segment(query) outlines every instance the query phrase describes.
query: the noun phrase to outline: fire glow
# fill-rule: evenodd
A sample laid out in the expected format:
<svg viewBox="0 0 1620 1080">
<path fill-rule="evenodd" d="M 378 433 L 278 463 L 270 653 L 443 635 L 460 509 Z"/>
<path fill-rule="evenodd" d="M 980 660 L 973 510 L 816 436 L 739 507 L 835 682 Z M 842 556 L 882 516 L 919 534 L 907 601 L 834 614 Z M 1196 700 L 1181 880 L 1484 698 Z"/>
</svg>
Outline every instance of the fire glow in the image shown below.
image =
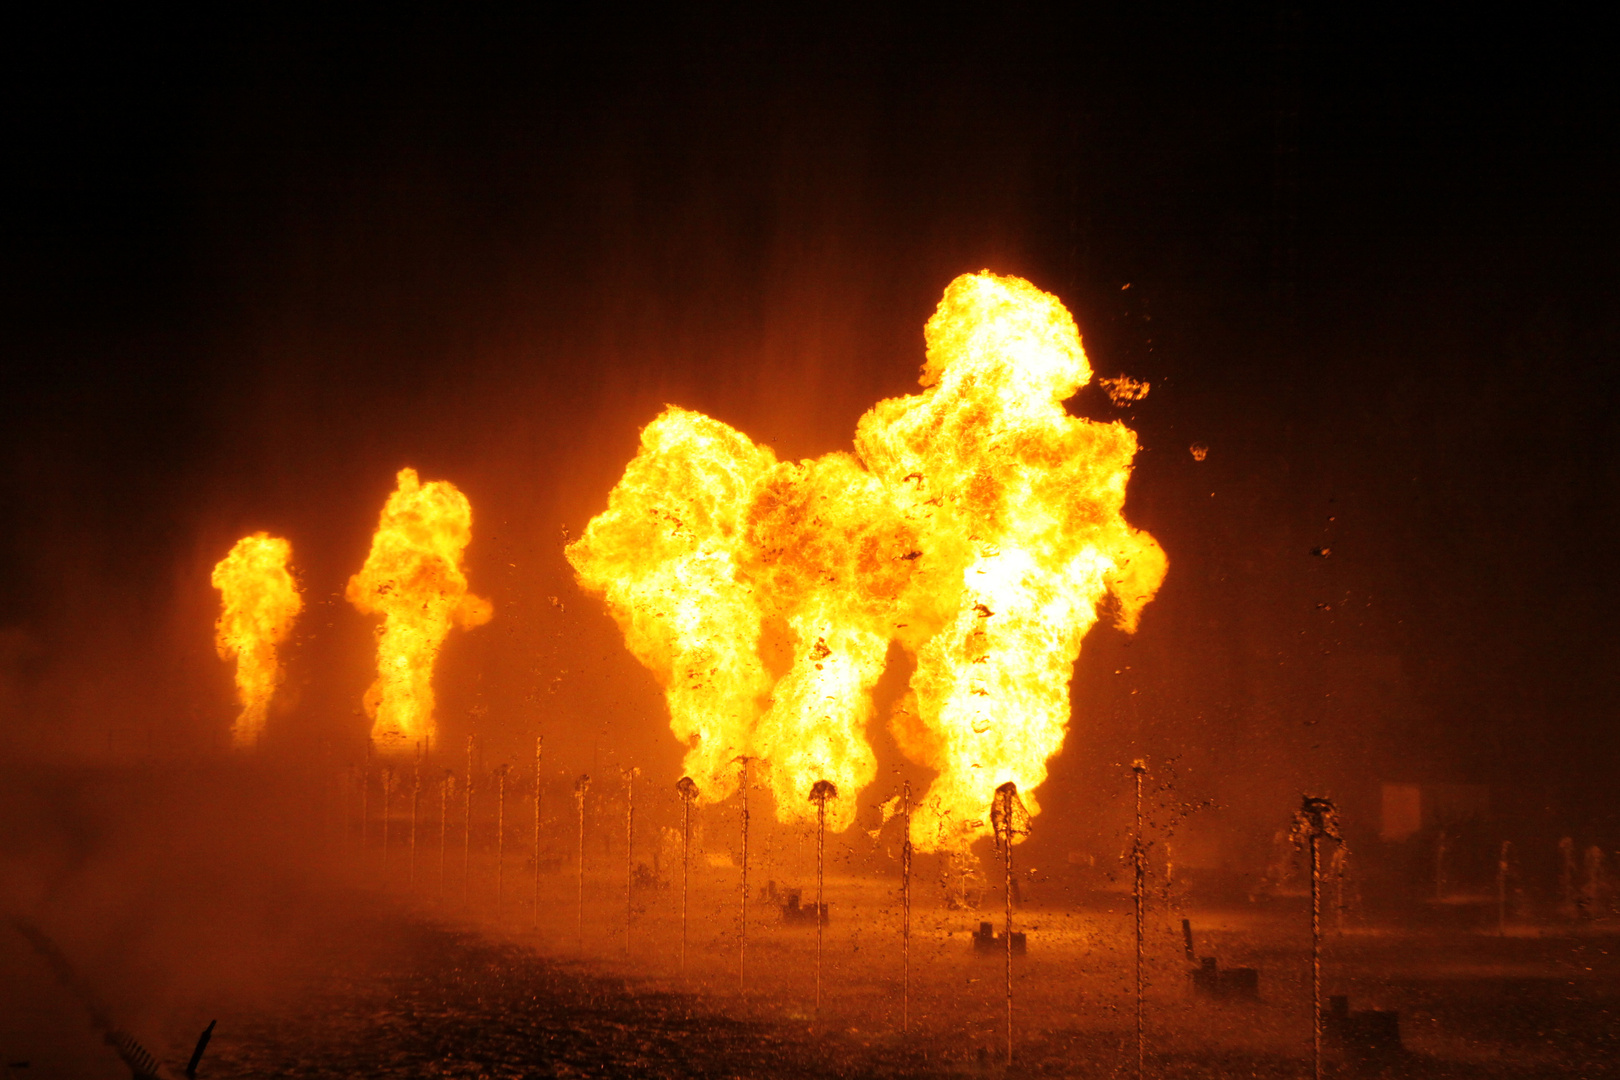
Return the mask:
<svg viewBox="0 0 1620 1080">
<path fill-rule="evenodd" d="M 1069 716 L 1068 683 L 1082 640 L 1111 596 L 1115 622 L 1130 632 L 1163 579 L 1168 561 L 1153 537 L 1128 525 L 1122 513 L 1137 438 L 1125 425 L 1070 417 L 1062 404 L 1092 378 L 1075 322 L 1059 301 L 1024 280 L 985 273 L 956 278 L 927 325 L 921 393 L 878 402 L 857 424 L 854 450 L 791 463 L 718 420 L 671 405 L 641 432 L 641 447 L 599 514 L 566 553 L 584 589 L 603 595 L 631 650 L 664 687 L 673 733 L 688 746 L 684 768 L 709 802 L 737 790 L 736 758 L 759 758 L 783 821 L 812 821 L 811 789 L 822 780 L 853 797 L 874 780 L 877 761 L 866 731 L 875 713 L 872 693 L 895 641 L 916 659 L 909 690 L 887 720 L 904 755 L 938 774 L 917 810 L 919 849 L 956 849 L 989 832 L 987 810 L 998 787 L 1011 781 L 1038 814 L 1033 794 L 1064 738 Z M 854 822 L 855 797 L 829 802 L 826 824 L 841 832 Z"/>
<path fill-rule="evenodd" d="M 377 678 L 364 696 L 364 708 L 373 722 L 372 741 L 382 751 L 403 752 L 434 737 L 433 669 L 440 648 L 452 627 L 472 628 L 488 622 L 494 612 L 489 601 L 471 593 L 461 562 L 471 536 L 471 507 L 466 497 L 448 481 L 421 483 L 414 469 L 406 468 L 397 473 L 398 487 L 385 503 L 366 563 L 348 582 L 346 597 L 360 612 L 384 616 L 378 632 Z"/>
<path fill-rule="evenodd" d="M 221 659 L 235 659 L 237 692 L 241 711 L 232 729 L 233 741 L 239 748 L 253 745 L 263 733 L 269 704 L 282 676 L 277 650 L 290 634 L 294 622 L 303 607 L 297 583 L 290 572 L 291 544 L 286 540 L 260 532 L 239 539 L 228 554 L 212 569 L 211 584 L 221 592 L 222 610 L 216 624 L 216 648 Z"/>
</svg>

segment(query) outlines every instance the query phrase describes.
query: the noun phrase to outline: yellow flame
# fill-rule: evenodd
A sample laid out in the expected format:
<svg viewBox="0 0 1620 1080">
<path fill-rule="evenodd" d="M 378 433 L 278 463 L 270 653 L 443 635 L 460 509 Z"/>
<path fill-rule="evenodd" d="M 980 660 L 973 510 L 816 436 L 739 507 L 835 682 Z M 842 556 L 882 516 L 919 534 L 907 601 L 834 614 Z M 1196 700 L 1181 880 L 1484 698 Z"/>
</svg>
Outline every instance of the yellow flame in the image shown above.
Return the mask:
<svg viewBox="0 0 1620 1080">
<path fill-rule="evenodd" d="M 467 498 L 446 480 L 422 484 L 413 468 L 398 472 L 398 488 L 387 500 L 365 564 L 349 581 L 345 597 L 363 613 L 384 616 L 378 632 L 378 676 L 364 697 L 364 707 L 373 721 L 372 739 L 382 751 L 405 751 L 418 741 L 430 741 L 434 734 L 433 667 L 440 648 L 452 626 L 471 628 L 487 623 L 493 615 L 490 602 L 471 593 L 460 562 L 471 537 L 471 509 Z"/>
<path fill-rule="evenodd" d="M 221 592 L 222 611 L 216 623 L 216 648 L 221 660 L 235 658 L 237 692 L 241 710 L 232 730 L 235 745 L 252 746 L 262 734 L 270 701 L 282 676 L 277 647 L 288 637 L 303 604 L 296 582 L 288 568 L 292 550 L 289 541 L 260 532 L 241 538 L 213 569 L 210 583 Z"/>
<path fill-rule="evenodd" d="M 631 650 L 664 685 L 675 734 L 689 745 L 685 768 L 710 801 L 735 790 L 734 758 L 761 757 L 783 821 L 812 819 L 811 787 L 827 779 L 844 795 L 827 806 L 829 824 L 841 831 L 854 821 L 855 795 L 876 776 L 867 730 L 874 713 L 871 692 L 896 641 L 917 660 L 909 691 L 889 721 L 902 752 L 938 773 L 918 812 L 920 848 L 958 848 L 988 831 L 989 808 L 997 786 L 1015 781 L 1033 815 L 1048 759 L 1061 748 L 1070 712 L 1068 682 L 1083 639 L 1110 595 L 1117 623 L 1132 632 L 1168 569 L 1159 544 L 1124 521 L 1123 505 L 1137 440 L 1125 426 L 1070 417 L 1061 405 L 1092 377 L 1074 321 L 1058 300 L 1022 280 L 985 273 L 955 279 L 926 327 L 922 393 L 880 402 L 857 424 L 855 451 L 788 463 L 721 422 L 672 406 L 643 431 L 640 451 L 585 534 L 566 551 L 583 587 L 603 595 Z"/>
</svg>

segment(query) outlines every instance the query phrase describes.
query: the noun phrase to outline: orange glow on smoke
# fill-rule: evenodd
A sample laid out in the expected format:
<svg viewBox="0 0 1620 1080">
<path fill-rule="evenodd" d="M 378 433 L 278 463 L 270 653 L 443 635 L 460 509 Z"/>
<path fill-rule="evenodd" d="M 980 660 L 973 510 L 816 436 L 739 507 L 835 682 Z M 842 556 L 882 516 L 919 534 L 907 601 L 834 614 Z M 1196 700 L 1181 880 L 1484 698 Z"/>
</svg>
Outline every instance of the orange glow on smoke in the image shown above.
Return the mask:
<svg viewBox="0 0 1620 1080">
<path fill-rule="evenodd" d="M 212 571 L 211 584 L 221 592 L 222 611 L 216 623 L 216 648 L 221 660 L 235 658 L 237 694 L 242 709 L 231 730 L 236 746 L 252 746 L 263 733 L 269 703 L 282 676 L 277 649 L 289 635 L 302 605 L 297 583 L 287 568 L 291 554 L 290 542 L 260 532 L 240 539 Z"/>
<path fill-rule="evenodd" d="M 989 831 L 988 813 L 996 787 L 1013 780 L 1033 815 L 1048 759 L 1061 748 L 1069 716 L 1068 683 L 1083 640 L 1109 596 L 1115 621 L 1130 632 L 1167 572 L 1167 558 L 1152 537 L 1127 525 L 1122 512 L 1137 439 L 1124 425 L 1071 418 L 1061 405 L 1092 378 L 1075 323 L 1058 300 L 1020 279 L 983 273 L 953 280 L 927 326 L 921 393 L 879 402 L 858 422 L 854 450 L 791 463 L 717 420 L 672 406 L 650 424 L 606 508 L 566 552 L 585 589 L 602 594 L 633 652 L 665 688 L 673 732 L 689 746 L 685 767 L 709 802 L 736 790 L 736 756 L 759 757 L 782 821 L 813 820 L 812 785 L 828 779 L 844 796 L 827 805 L 828 825 L 843 831 L 853 822 L 857 795 L 877 773 L 867 730 L 875 712 L 871 694 L 896 641 L 917 660 L 909 691 L 887 721 L 907 757 L 938 772 L 916 815 L 919 849 L 958 848 Z"/>
<path fill-rule="evenodd" d="M 469 628 L 487 623 L 493 615 L 490 602 L 471 593 L 460 562 L 471 537 L 471 507 L 465 496 L 446 480 L 421 484 L 415 469 L 405 468 L 398 473 L 398 489 L 387 499 L 366 563 L 349 581 L 345 597 L 363 613 L 384 616 L 378 632 L 378 677 L 364 696 L 364 708 L 373 721 L 372 738 L 381 751 L 403 751 L 434 736 L 433 669 L 438 652 L 453 625 Z"/>
</svg>

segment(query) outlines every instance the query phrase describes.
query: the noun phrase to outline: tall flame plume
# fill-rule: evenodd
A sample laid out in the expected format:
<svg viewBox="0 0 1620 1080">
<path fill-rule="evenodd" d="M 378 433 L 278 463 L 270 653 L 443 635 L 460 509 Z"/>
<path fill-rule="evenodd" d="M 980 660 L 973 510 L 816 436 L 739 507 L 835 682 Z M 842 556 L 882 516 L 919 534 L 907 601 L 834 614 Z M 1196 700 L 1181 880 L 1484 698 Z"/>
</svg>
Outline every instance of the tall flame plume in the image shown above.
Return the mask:
<svg viewBox="0 0 1620 1080">
<path fill-rule="evenodd" d="M 916 660 L 909 690 L 887 721 L 903 754 L 937 773 L 916 814 L 919 849 L 956 849 L 989 832 L 987 809 L 997 788 L 1011 780 L 1038 814 L 1034 793 L 1062 745 L 1070 714 L 1068 683 L 1084 637 L 1109 601 L 1116 624 L 1131 632 L 1165 575 L 1168 560 L 1154 538 L 1126 523 L 1122 512 L 1137 439 L 1124 425 L 1070 417 L 1062 404 L 1092 378 L 1076 325 L 1059 300 L 1021 279 L 984 273 L 956 278 L 926 326 L 922 392 L 877 403 L 857 424 L 855 450 L 792 463 L 719 421 L 672 405 L 641 432 L 641 447 L 600 513 L 566 552 L 584 588 L 603 595 L 633 654 L 655 674 L 665 691 L 674 734 L 688 745 L 685 766 L 708 801 L 726 798 L 736 787 L 735 757 L 761 758 L 782 821 L 810 820 L 809 791 L 822 779 L 853 795 L 873 781 L 877 762 L 867 733 L 875 712 L 872 693 L 896 642 Z M 828 825 L 842 831 L 854 821 L 854 797 L 828 804 Z"/>
<path fill-rule="evenodd" d="M 487 623 L 494 613 L 490 602 L 471 593 L 461 562 L 471 538 L 471 506 L 466 497 L 449 481 L 421 483 L 415 469 L 405 467 L 397 474 L 398 488 L 386 501 L 365 565 L 349 580 L 345 598 L 363 613 L 384 616 L 378 632 L 378 677 L 364 696 L 364 706 L 373 723 L 371 738 L 381 751 L 402 752 L 433 738 L 435 698 L 431 677 L 439 651 L 452 626 L 471 628 Z"/>
<path fill-rule="evenodd" d="M 233 742 L 242 748 L 255 744 L 264 731 L 268 707 L 281 678 L 278 648 L 288 637 L 303 606 L 297 583 L 288 568 L 292 550 L 289 541 L 260 532 L 241 538 L 213 569 L 210 583 L 221 592 L 222 611 L 216 623 L 216 648 L 221 660 L 236 659 L 235 679 L 241 711 L 232 728 Z"/>
</svg>

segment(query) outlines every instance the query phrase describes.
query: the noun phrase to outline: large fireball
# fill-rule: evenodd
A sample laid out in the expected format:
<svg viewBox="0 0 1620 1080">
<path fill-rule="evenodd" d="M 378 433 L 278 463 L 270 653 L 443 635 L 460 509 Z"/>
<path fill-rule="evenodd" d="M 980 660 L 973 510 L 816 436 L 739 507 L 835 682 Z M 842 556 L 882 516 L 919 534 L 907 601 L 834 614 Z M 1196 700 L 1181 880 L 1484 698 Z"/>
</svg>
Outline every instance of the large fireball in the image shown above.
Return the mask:
<svg viewBox="0 0 1620 1080">
<path fill-rule="evenodd" d="M 567 552 L 583 587 L 604 597 L 631 650 L 664 686 L 673 732 L 689 746 L 685 766 L 709 801 L 735 791 L 735 757 L 762 758 L 782 821 L 811 819 L 810 789 L 823 779 L 852 797 L 875 778 L 875 759 L 867 733 L 874 711 L 871 694 L 895 641 L 917 660 L 910 690 L 888 721 L 907 757 L 938 772 L 918 811 L 920 849 L 957 848 L 988 832 L 988 809 L 997 786 L 1012 780 L 1037 814 L 1034 795 L 1063 740 L 1070 714 L 1067 685 L 1083 639 L 1111 595 L 1116 622 L 1131 631 L 1164 577 L 1168 562 L 1154 538 L 1129 526 L 1122 512 L 1137 439 L 1124 425 L 1070 417 L 1061 405 L 1092 378 L 1075 323 L 1059 301 L 1023 280 L 983 273 L 953 280 L 925 331 L 927 350 L 919 394 L 879 402 L 857 424 L 855 452 L 785 463 L 740 432 L 700 414 L 670 406 L 642 432 L 641 448 L 600 513 Z M 839 831 L 852 824 L 856 799 L 845 796 L 828 804 L 828 824 Z"/>
</svg>

